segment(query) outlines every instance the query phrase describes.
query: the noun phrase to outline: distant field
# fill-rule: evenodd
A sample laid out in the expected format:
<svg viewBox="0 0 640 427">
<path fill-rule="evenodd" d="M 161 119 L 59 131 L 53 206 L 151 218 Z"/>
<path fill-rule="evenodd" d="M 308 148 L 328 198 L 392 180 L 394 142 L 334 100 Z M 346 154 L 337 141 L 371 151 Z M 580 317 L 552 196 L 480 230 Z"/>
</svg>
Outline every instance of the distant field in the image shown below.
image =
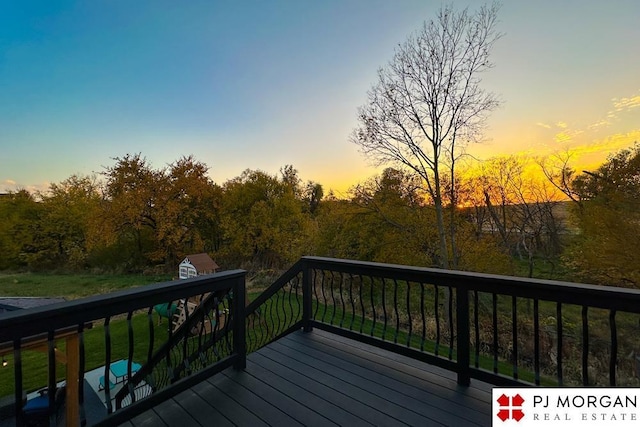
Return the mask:
<svg viewBox="0 0 640 427">
<path fill-rule="evenodd" d="M 103 294 L 123 289 L 172 280 L 171 275 L 144 276 L 140 275 L 105 275 L 75 274 L 43 274 L 29 273 L 7 274 L 0 272 L 0 296 L 5 297 L 19 296 L 34 297 L 63 297 L 69 299 L 76 299 L 99 294 Z"/>
</svg>

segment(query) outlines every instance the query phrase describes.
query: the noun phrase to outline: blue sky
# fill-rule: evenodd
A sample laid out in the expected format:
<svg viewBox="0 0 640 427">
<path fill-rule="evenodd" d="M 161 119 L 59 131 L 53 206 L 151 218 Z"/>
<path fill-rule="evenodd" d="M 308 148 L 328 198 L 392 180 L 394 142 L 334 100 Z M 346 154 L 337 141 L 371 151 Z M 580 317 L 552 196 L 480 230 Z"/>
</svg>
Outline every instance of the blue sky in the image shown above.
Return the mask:
<svg viewBox="0 0 640 427">
<path fill-rule="evenodd" d="M 377 68 L 389 62 L 395 46 L 434 15 L 442 2 L 419 0 L 164 1 L 160 0 L 24 1 L 0 4 L 0 191 L 42 188 L 76 174 L 90 174 L 114 163 L 112 158 L 140 152 L 157 168 L 190 154 L 209 165 L 211 178 L 221 184 L 249 168 L 274 173 L 287 163 L 295 166 L 304 180 L 313 180 L 340 192 L 377 172 L 347 139 L 356 124 L 356 110 L 366 99 L 366 91 L 375 81 Z M 485 76 L 485 88 L 500 94 L 504 104 L 491 115 L 485 143 L 468 148 L 471 153 L 483 158 L 510 153 L 538 154 L 571 148 L 581 155 L 584 162 L 598 162 L 608 153 L 640 140 L 640 2 L 634 0 L 596 1 L 509 0 L 502 5 L 499 29 L 506 34 L 494 49 L 495 68 Z M 452 1 L 456 7 L 479 7 L 480 1 Z"/>
</svg>

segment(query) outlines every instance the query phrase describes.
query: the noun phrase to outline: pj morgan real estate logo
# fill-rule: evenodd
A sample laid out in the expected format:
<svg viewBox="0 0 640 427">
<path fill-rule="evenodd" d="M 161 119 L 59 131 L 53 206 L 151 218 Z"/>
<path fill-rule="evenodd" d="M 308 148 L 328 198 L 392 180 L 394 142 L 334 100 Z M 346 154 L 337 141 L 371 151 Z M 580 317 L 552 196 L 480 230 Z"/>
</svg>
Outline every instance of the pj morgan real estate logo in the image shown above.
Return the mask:
<svg viewBox="0 0 640 427">
<path fill-rule="evenodd" d="M 536 426 L 544 427 L 559 426 L 635 426 L 640 425 L 640 388 L 544 388 L 532 387 L 530 388 L 493 388 L 492 393 L 492 425 L 508 427 L 515 426 L 521 427 Z"/>
</svg>

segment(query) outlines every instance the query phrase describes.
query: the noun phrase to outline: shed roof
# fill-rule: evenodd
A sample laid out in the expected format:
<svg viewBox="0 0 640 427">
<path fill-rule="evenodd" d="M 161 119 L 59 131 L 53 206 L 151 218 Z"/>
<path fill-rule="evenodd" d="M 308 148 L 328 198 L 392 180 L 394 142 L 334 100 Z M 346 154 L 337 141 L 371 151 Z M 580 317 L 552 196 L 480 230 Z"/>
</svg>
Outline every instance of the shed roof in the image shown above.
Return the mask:
<svg viewBox="0 0 640 427">
<path fill-rule="evenodd" d="M 214 260 L 206 253 L 200 253 L 196 254 L 187 255 L 184 261 L 191 263 L 195 267 L 198 272 L 205 272 L 212 271 L 216 270 L 220 268 Z"/>
</svg>

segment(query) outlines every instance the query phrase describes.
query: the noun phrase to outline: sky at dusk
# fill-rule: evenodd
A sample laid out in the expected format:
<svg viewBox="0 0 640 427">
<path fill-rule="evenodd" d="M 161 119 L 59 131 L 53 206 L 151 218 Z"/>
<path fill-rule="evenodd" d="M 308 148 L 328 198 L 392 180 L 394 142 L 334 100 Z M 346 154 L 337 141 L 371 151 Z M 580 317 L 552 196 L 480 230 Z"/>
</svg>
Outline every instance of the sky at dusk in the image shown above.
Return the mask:
<svg viewBox="0 0 640 427">
<path fill-rule="evenodd" d="M 141 153 L 157 169 L 191 153 L 210 167 L 210 177 L 219 185 L 249 169 L 259 169 L 275 175 L 284 164 L 294 165 L 302 179 L 316 181 L 339 194 L 376 173 L 348 137 L 357 124 L 357 108 L 366 101 L 366 92 L 375 81 L 377 69 L 391 59 L 395 47 L 436 14 L 442 2 L 426 0 L 301 0 L 277 1 L 148 0 L 34 1 L 3 1 L 0 6 L 0 192 L 19 189 L 43 189 L 74 174 L 98 173 L 128 153 Z M 584 167 L 595 166 L 609 154 L 640 140 L 640 0 L 505 0 L 500 11 L 499 30 L 504 33 L 493 51 L 494 68 L 483 76 L 485 89 L 499 94 L 503 105 L 491 114 L 484 142 L 469 147 L 468 152 L 482 159 L 505 154 L 541 155 L 571 149 Z M 454 7 L 477 9 L 481 1 L 453 1 Z"/>
</svg>

